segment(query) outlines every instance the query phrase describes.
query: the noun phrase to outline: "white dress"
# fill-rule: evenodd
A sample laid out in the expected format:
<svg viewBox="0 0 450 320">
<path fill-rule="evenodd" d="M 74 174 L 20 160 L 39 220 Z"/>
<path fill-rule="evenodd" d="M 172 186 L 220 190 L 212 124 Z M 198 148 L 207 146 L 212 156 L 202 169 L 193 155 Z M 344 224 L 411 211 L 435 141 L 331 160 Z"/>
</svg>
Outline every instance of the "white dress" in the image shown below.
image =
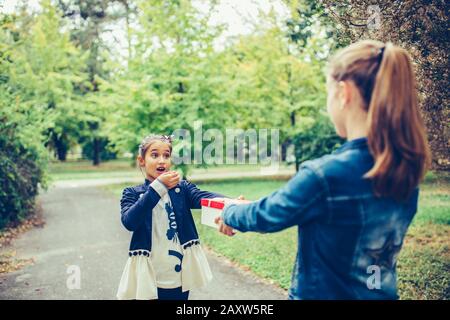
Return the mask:
<svg viewBox="0 0 450 320">
<path fill-rule="evenodd" d="M 185 291 L 205 286 L 213 277 L 207 260 L 203 250 L 197 238 L 181 245 L 179 242 L 175 217 L 166 188 L 158 180 L 154 180 L 151 185 L 162 197 L 152 211 L 152 251 L 144 250 L 135 250 L 131 251 L 122 275 L 117 294 L 117 299 L 137 299 L 142 300 L 157 299 L 157 287 L 167 289 L 181 287 Z"/>
</svg>

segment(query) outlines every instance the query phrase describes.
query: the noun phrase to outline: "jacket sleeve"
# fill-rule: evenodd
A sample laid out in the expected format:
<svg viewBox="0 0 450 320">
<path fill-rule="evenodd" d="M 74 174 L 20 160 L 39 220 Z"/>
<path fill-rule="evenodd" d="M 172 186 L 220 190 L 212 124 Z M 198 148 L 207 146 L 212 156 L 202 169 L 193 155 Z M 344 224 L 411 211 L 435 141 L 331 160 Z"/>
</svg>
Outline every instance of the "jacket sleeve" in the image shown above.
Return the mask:
<svg viewBox="0 0 450 320">
<path fill-rule="evenodd" d="M 225 196 L 220 194 L 207 191 L 201 190 L 194 184 L 188 181 L 184 180 L 184 184 L 188 199 L 189 207 L 192 209 L 200 209 L 201 207 L 201 199 L 204 198 L 217 198 L 215 197 L 222 198 L 228 198 Z"/>
<path fill-rule="evenodd" d="M 160 196 L 158 192 L 153 188 L 149 186 L 147 191 L 140 197 L 138 192 L 137 192 L 132 188 L 125 188 L 123 192 L 122 197 L 120 202 L 121 206 L 121 220 L 126 229 L 130 231 L 135 231 L 144 223 L 144 219 L 146 214 L 150 214 L 152 210 L 160 200 Z"/>
<path fill-rule="evenodd" d="M 225 224 L 240 231 L 276 232 L 294 225 L 303 225 L 317 218 L 326 211 L 324 197 L 325 189 L 317 175 L 309 167 L 303 167 L 283 188 L 260 200 L 249 204 L 238 205 L 232 204 L 225 207 L 222 214 Z"/>
</svg>

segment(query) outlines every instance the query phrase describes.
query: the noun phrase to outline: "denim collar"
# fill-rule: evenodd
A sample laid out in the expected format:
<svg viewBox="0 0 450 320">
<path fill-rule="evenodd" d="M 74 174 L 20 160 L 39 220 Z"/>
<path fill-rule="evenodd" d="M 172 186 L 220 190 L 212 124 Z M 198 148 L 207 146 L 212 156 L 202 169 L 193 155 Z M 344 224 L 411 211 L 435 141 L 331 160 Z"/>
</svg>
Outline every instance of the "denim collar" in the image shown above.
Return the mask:
<svg viewBox="0 0 450 320">
<path fill-rule="evenodd" d="M 346 150 L 353 149 L 360 149 L 367 148 L 367 137 L 360 137 L 362 138 L 357 138 L 346 142 L 340 147 L 334 152 L 336 153 L 340 153 Z"/>
</svg>

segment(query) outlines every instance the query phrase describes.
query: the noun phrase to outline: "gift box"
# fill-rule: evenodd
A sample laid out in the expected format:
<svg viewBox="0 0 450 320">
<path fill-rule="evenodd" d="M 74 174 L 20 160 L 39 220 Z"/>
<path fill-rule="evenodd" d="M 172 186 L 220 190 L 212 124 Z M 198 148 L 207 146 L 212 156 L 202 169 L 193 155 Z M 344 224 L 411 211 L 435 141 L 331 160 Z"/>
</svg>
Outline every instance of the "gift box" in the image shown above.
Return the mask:
<svg viewBox="0 0 450 320">
<path fill-rule="evenodd" d="M 201 199 L 201 205 L 202 209 L 201 216 L 201 223 L 215 228 L 218 228 L 218 226 L 214 221 L 216 217 L 220 217 L 223 209 L 225 205 L 223 201 L 220 201 L 208 199 Z"/>
</svg>

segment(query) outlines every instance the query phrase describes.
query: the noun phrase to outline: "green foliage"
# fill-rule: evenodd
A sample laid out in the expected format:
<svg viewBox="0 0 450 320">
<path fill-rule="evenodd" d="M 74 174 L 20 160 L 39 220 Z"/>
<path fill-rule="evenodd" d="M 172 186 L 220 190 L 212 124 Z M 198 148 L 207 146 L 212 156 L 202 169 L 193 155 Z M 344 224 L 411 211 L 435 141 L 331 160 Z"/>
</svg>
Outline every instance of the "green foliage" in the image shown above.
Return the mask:
<svg viewBox="0 0 450 320">
<path fill-rule="evenodd" d="M 307 114 L 311 120 L 325 105 L 323 61 L 315 59 L 315 49 L 323 43 L 311 40 L 311 45 L 301 52 L 292 46 L 274 17 L 268 14 L 266 23 L 253 34 L 239 37 L 236 41 L 228 43 L 223 50 L 213 50 L 213 42 L 222 29 L 207 24 L 208 13 L 201 13 L 187 1 L 174 2 L 156 1 L 150 5 L 144 1 L 139 3 L 139 27 L 130 30 L 131 37 L 136 39 L 127 66 L 114 81 L 100 83 L 100 93 L 111 110 L 107 117 L 107 135 L 119 150 L 135 153 L 140 139 L 151 132 L 166 134 L 181 128 L 193 131 L 193 125 L 196 120 L 202 120 L 203 131 L 213 128 L 224 133 L 227 128 L 254 129 L 279 129 L 281 142 L 290 141 L 299 130 L 297 126 Z M 180 169 L 187 173 L 189 167 L 183 164 Z"/>
<path fill-rule="evenodd" d="M 317 113 L 314 119 L 310 119 L 310 124 L 305 120 L 304 125 L 299 131 L 299 133 L 294 136 L 293 141 L 295 148 L 296 163 L 297 167 L 301 163 L 305 161 L 320 157 L 324 155 L 329 154 L 346 141 L 335 134 L 335 130 L 328 117 L 320 113 Z"/>
<path fill-rule="evenodd" d="M 433 168 L 448 171 L 450 167 L 450 156 L 448 144 L 450 137 L 450 132 L 448 123 L 449 115 L 448 64 L 450 51 L 448 38 L 448 24 L 449 18 L 448 1 L 438 0 L 419 0 L 385 1 L 375 2 L 371 0 L 322 0 L 321 2 L 326 9 L 328 16 L 349 42 L 355 42 L 361 39 L 373 39 L 385 42 L 391 42 L 406 49 L 411 56 L 414 63 L 423 119 L 426 126 L 431 149 L 433 154 L 432 161 Z"/>
<path fill-rule="evenodd" d="M 213 41 L 219 29 L 207 25 L 207 16 L 191 5 L 190 1 L 171 2 L 163 1 L 146 2 L 140 0 L 138 17 L 139 27 L 130 30 L 130 36 L 137 40 L 131 51 L 127 68 L 118 74 L 114 82 L 100 82 L 100 90 L 110 110 L 106 122 L 107 135 L 118 150 L 136 154 L 138 145 L 141 139 L 150 133 L 170 134 L 177 129 L 189 130 L 193 139 L 194 122 L 201 119 L 204 132 L 210 128 L 222 129 L 232 125 L 232 115 L 237 113 L 226 94 L 226 88 L 230 80 L 223 75 L 224 53 L 213 51 Z M 179 165 L 185 176 L 189 169 L 187 165 Z M 186 143 L 178 140 L 178 144 Z"/>
<path fill-rule="evenodd" d="M 265 23 L 252 34 L 240 37 L 226 44 L 222 50 L 215 49 L 214 44 L 222 30 L 222 26 L 212 26 L 208 21 L 211 11 L 201 11 L 188 0 L 178 1 L 151 1 L 121 2 L 115 6 L 114 1 L 96 0 L 84 2 L 68 0 L 59 2 L 58 9 L 48 0 L 42 2 L 42 11 L 30 15 L 26 10 L 2 17 L 0 50 L 2 61 L 0 83 L 5 89 L 4 111 L 19 130 L 14 131 L 17 138 L 27 149 L 30 144 L 38 153 L 37 162 L 46 159 L 44 145 L 57 153 L 59 159 L 64 160 L 67 152 L 76 144 L 81 144 L 85 157 L 97 159 L 103 149 L 103 160 L 114 157 L 114 153 L 128 151 L 135 154 L 140 140 L 150 132 L 168 134 L 178 128 L 192 130 L 195 120 L 202 120 L 203 131 L 213 128 L 224 133 L 227 128 L 254 129 L 280 129 L 281 143 L 292 142 L 297 135 L 302 144 L 297 150 L 308 150 L 308 157 L 316 157 L 328 150 L 328 130 L 315 129 L 316 135 L 301 135 L 317 122 L 322 120 L 316 115 L 326 106 L 322 57 L 317 55 L 326 40 L 313 37 L 314 32 L 308 35 L 308 45 L 301 50 L 288 39 L 285 32 L 271 13 L 267 14 Z M 122 60 L 110 52 L 101 37 L 109 24 L 121 17 L 126 19 L 128 47 L 128 56 Z M 190 167 L 182 164 L 179 168 L 186 176 Z"/>
<path fill-rule="evenodd" d="M 287 36 L 301 48 L 315 47 L 315 52 L 323 57 L 328 57 L 330 50 L 345 46 L 350 44 L 349 36 L 346 30 L 342 30 L 333 18 L 323 1 L 307 0 L 285 0 L 284 2 L 291 8 L 291 16 L 286 22 L 288 29 Z M 314 43 L 318 41 L 321 42 L 321 46 L 316 46 Z"/>
<path fill-rule="evenodd" d="M 75 93 L 74 88 L 82 85 L 85 80 L 85 76 L 81 70 L 83 61 L 81 54 L 70 41 L 69 34 L 61 31 L 62 23 L 59 12 L 47 1 L 42 1 L 42 12 L 36 15 L 31 15 L 24 10 L 19 14 L 6 17 L 2 26 L 2 35 L 5 39 L 4 47 L 8 58 L 2 61 L 5 63 L 4 75 L 8 78 L 8 87 L 11 92 L 15 92 L 27 109 L 34 109 L 38 108 L 48 110 L 46 114 L 50 116 L 45 133 L 48 137 L 48 147 L 55 149 L 61 148 L 66 149 L 76 143 L 79 133 L 80 123 L 85 115 L 83 104 Z"/>
<path fill-rule="evenodd" d="M 100 157 L 101 161 L 105 161 L 115 159 L 117 158 L 117 152 L 112 151 L 108 146 L 109 141 L 105 138 L 100 138 L 98 142 L 99 143 Z M 90 142 L 92 141 L 88 141 L 88 142 L 83 144 L 82 147 L 82 154 L 83 158 L 93 160 L 94 156 L 93 143 Z"/>
<path fill-rule="evenodd" d="M 47 151 L 45 145 L 50 145 L 53 137 L 60 137 L 77 128 L 77 104 L 73 92 L 73 83 L 82 82 L 82 75 L 76 70 L 80 61 L 78 53 L 71 43 L 68 35 L 60 31 L 60 19 L 56 10 L 51 6 L 49 1 L 42 1 L 42 12 L 33 16 L 23 10 L 17 14 L 0 16 L 0 134 L 1 140 L 0 167 L 1 173 L 0 194 L 1 199 L 0 218 L 0 227 L 10 222 L 18 221 L 32 210 L 34 199 L 37 193 L 39 183 L 45 184 L 45 175 L 47 160 Z"/>
<path fill-rule="evenodd" d="M 113 155 L 105 141 L 109 141 L 105 126 L 109 109 L 108 97 L 99 88 L 100 83 L 106 83 L 115 75 L 113 70 L 109 68 L 112 61 L 118 57 L 116 45 L 107 40 L 112 30 L 118 28 L 116 24 L 121 23 L 125 18 L 127 25 L 130 17 L 130 11 L 134 10 L 134 1 L 120 0 L 60 0 L 56 3 L 64 18 L 65 26 L 69 31 L 71 40 L 83 54 L 82 70 L 86 78 L 84 82 L 75 85 L 77 96 L 83 103 L 77 107 L 79 112 L 75 118 L 78 125 L 76 132 L 70 132 L 70 137 L 80 144 L 84 150 L 89 149 L 86 155 L 93 160 L 93 165 L 99 165 L 101 160 L 109 159 Z"/>
<path fill-rule="evenodd" d="M 30 146 L 27 149 L 19 139 L 19 136 L 15 134 L 15 124 L 11 124 L 4 115 L 1 117 L 0 134 L 0 229 L 10 223 L 18 222 L 32 212 L 34 207 L 34 199 L 38 191 L 38 184 L 42 181 L 43 175 L 42 160 L 39 156 L 39 151 Z"/>
</svg>

